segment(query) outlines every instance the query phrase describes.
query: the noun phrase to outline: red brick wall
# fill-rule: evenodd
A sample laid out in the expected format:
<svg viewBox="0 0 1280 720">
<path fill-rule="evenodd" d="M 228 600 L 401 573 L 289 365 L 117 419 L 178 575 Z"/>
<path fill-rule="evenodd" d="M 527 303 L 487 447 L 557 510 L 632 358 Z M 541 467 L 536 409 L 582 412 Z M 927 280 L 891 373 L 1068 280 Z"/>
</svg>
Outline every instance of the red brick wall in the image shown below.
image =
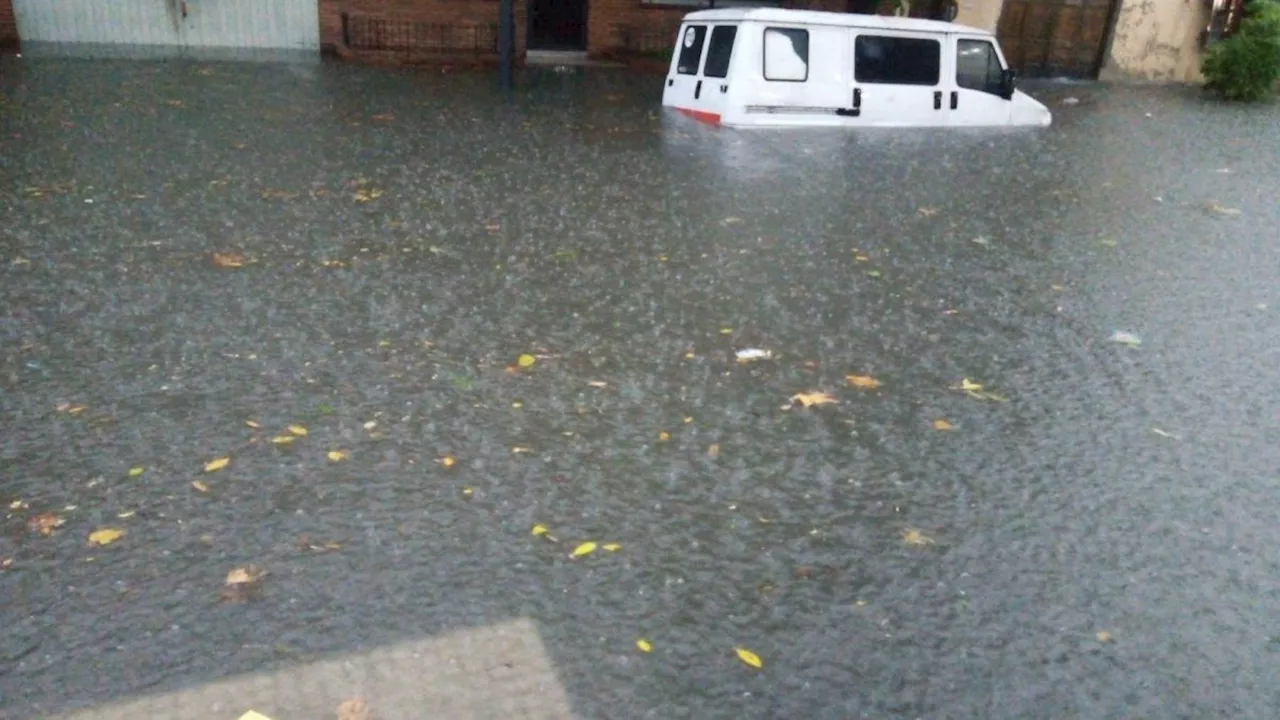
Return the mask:
<svg viewBox="0 0 1280 720">
<path fill-rule="evenodd" d="M 644 5 L 638 0 L 589 0 L 588 15 L 588 50 L 593 55 L 606 55 L 619 51 L 622 45 L 621 33 L 626 28 L 647 33 L 664 34 L 670 36 L 666 46 L 674 47 L 681 19 L 689 12 L 697 9 L 686 7 L 667 7 Z"/>
<path fill-rule="evenodd" d="M 0 49 L 12 47 L 16 47 L 18 43 L 18 36 L 12 0 L 0 0 Z"/>
<path fill-rule="evenodd" d="M 343 12 L 366 14 L 416 22 L 458 25 L 484 25 L 497 23 L 499 16 L 499 4 L 497 0 L 318 0 L 321 47 L 327 49 L 334 49 L 340 44 L 342 36 L 341 16 Z M 522 54 L 525 46 L 526 13 L 524 0 L 515 0 L 515 37 L 517 54 Z"/>
</svg>

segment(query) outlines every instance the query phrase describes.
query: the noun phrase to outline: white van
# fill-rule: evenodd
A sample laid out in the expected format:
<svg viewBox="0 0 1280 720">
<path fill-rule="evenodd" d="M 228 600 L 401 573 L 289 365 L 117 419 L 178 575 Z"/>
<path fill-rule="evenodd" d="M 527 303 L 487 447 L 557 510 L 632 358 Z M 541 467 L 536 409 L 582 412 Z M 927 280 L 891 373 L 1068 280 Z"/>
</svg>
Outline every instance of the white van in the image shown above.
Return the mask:
<svg viewBox="0 0 1280 720">
<path fill-rule="evenodd" d="M 1014 72 L 1008 69 L 997 41 L 990 32 L 945 22 L 907 18 L 767 8 L 706 10 L 690 13 L 684 18 L 670 64 L 662 104 L 709 123 L 737 126 L 1048 126 L 1052 118 L 1046 106 L 1014 88 Z"/>
</svg>

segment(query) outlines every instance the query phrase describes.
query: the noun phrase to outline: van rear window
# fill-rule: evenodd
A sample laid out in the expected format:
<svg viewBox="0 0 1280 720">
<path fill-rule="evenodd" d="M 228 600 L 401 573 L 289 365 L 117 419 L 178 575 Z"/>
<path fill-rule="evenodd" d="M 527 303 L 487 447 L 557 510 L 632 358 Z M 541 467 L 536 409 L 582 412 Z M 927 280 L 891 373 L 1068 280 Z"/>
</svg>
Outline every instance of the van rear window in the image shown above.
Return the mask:
<svg viewBox="0 0 1280 720">
<path fill-rule="evenodd" d="M 854 79 L 860 83 L 869 83 L 934 86 L 940 82 L 941 48 L 939 41 L 931 39 L 868 35 L 859 35 L 855 41 Z"/>
<path fill-rule="evenodd" d="M 677 73 L 692 75 L 697 74 L 706 33 L 706 26 L 701 25 L 686 26 L 682 36 L 677 65 Z"/>
<path fill-rule="evenodd" d="M 807 79 L 809 55 L 809 32 L 801 29 L 768 27 L 764 31 L 763 75 L 766 80 L 775 81 L 805 82 Z"/>
<path fill-rule="evenodd" d="M 703 70 L 703 75 L 712 78 L 723 78 L 727 77 L 737 30 L 737 26 L 728 25 L 714 26 L 711 34 Z"/>
</svg>

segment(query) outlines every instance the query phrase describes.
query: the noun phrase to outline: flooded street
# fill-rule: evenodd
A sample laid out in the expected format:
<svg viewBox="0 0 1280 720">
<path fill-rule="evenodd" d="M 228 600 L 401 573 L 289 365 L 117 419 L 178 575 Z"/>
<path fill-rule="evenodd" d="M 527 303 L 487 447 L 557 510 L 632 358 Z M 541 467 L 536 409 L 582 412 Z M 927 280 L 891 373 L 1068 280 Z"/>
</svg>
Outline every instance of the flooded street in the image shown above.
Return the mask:
<svg viewBox="0 0 1280 720">
<path fill-rule="evenodd" d="M 1 60 L 0 65 L 0 505 L 0 717 L 38 718 L 369 648 L 520 619 L 532 620 L 577 718 L 1272 718 L 1280 701 L 1280 128 L 1275 107 L 1224 108 L 1184 89 L 1030 86 L 1056 117 L 1047 131 L 732 131 L 660 113 L 661 78 L 610 70 L 526 73 L 509 99 L 488 75 L 355 67 Z M 248 602 L 226 602 L 227 572 L 252 564 L 268 573 Z M 106 547 L 85 540 L 104 527 L 124 534 Z"/>
</svg>

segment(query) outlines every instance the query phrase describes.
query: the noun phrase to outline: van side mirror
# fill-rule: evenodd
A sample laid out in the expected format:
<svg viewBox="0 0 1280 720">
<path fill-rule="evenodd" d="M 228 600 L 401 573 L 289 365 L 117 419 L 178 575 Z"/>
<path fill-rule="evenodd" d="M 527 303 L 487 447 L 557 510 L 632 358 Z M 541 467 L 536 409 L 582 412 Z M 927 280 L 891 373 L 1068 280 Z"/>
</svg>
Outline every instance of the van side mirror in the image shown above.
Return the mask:
<svg viewBox="0 0 1280 720">
<path fill-rule="evenodd" d="M 1016 86 L 1015 80 L 1016 78 L 1016 72 L 1011 69 L 1006 69 L 1002 71 L 1000 82 L 1000 97 L 1007 100 L 1011 100 L 1014 94 Z"/>
</svg>

